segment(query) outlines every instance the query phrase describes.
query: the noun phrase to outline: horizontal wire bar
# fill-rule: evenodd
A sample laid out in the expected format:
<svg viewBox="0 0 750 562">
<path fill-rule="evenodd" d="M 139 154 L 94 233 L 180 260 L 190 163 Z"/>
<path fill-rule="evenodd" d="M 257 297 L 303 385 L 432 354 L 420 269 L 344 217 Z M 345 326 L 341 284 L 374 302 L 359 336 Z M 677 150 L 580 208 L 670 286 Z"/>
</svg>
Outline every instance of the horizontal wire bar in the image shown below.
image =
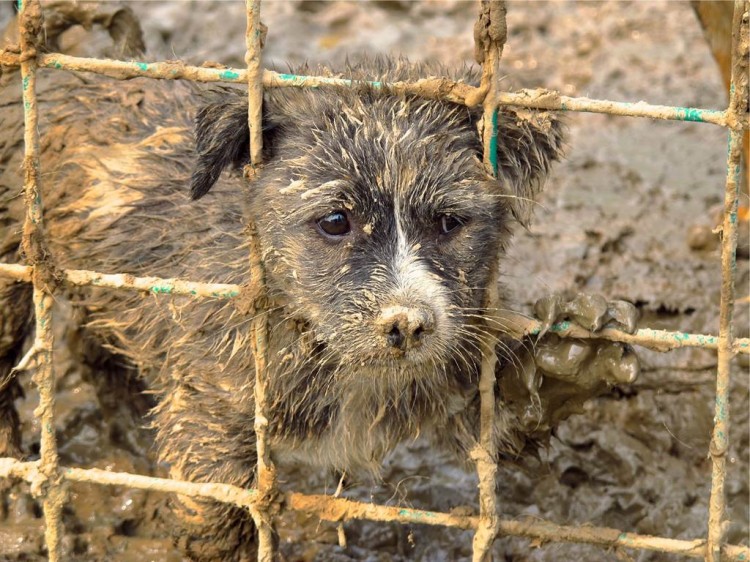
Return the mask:
<svg viewBox="0 0 750 562">
<path fill-rule="evenodd" d="M 500 533 L 548 542 L 575 542 L 610 548 L 622 548 L 641 549 L 672 553 L 698 558 L 705 556 L 707 542 L 703 539 L 687 540 L 671 539 L 625 532 L 609 528 L 584 526 L 580 527 L 562 526 L 541 520 L 529 519 L 523 521 L 502 519 L 500 523 Z M 324 495 L 310 495 L 294 492 L 283 493 L 283 503 L 287 509 L 315 515 L 326 521 L 368 520 L 452 527 L 464 529 L 476 529 L 479 517 L 422 510 L 398 506 L 384 506 Z M 95 469 L 61 467 L 61 477 L 68 481 L 117 486 L 206 498 L 253 510 L 260 497 L 256 489 L 247 489 L 220 483 L 196 483 Z M 24 462 L 11 458 L 0 458 L 0 478 L 19 478 L 31 483 L 40 478 L 38 462 Z M 722 552 L 726 560 L 741 561 L 750 560 L 750 547 L 737 545 L 724 545 Z"/>
<path fill-rule="evenodd" d="M 75 286 L 92 286 L 128 290 L 144 291 L 156 294 L 182 295 L 195 297 L 225 299 L 237 297 L 242 292 L 242 286 L 233 284 L 192 282 L 174 278 L 138 277 L 128 274 L 107 274 L 85 270 L 62 270 L 63 281 Z M 718 349 L 718 336 L 644 328 L 638 329 L 633 335 L 609 327 L 593 333 L 574 323 L 565 321 L 553 325 L 549 330 L 563 337 L 572 337 L 585 339 L 598 338 L 646 347 L 658 351 L 665 351 L 687 347 L 710 349 Z M 537 320 L 515 312 L 505 311 L 494 316 L 495 321 L 500 322 L 508 335 L 519 337 L 538 334 L 542 324 Z M 31 282 L 33 267 L 24 265 L 0 263 L 0 276 L 23 282 Z M 735 338 L 734 347 L 737 353 L 750 354 L 750 338 Z"/>
<path fill-rule="evenodd" d="M 722 110 L 714 110 L 688 107 L 653 105 L 643 101 L 635 102 L 619 102 L 578 97 L 561 96 L 557 91 L 545 89 L 525 89 L 515 93 L 502 93 L 498 95 L 498 101 L 500 105 L 510 105 L 538 109 L 599 113 L 619 116 L 644 117 L 652 119 L 708 123 L 727 127 L 726 112 Z"/>
<path fill-rule="evenodd" d="M 658 330 L 649 328 L 639 328 L 633 335 L 613 328 L 604 328 L 596 332 L 592 332 L 570 321 L 564 321 L 552 325 L 548 330 L 562 337 L 569 337 L 585 339 L 603 339 L 645 347 L 662 352 L 685 347 L 695 347 L 707 349 L 718 349 L 719 338 L 713 335 L 697 334 L 675 331 Z M 541 322 L 537 320 L 513 311 L 504 311 L 496 313 L 493 317 L 505 331 L 512 336 L 519 337 L 539 334 L 541 327 Z M 750 338 L 738 338 L 734 340 L 736 353 L 750 354 Z"/>
<path fill-rule="evenodd" d="M 633 103 L 565 96 L 548 89 L 527 89 L 514 93 L 506 92 L 497 94 L 498 105 L 510 105 L 538 109 L 597 113 L 655 119 L 707 123 L 728 127 L 726 111 L 687 107 L 655 105 L 641 101 Z M 222 82 L 242 84 L 247 83 L 247 70 L 235 68 L 211 68 L 191 66 L 181 61 L 151 62 L 125 61 L 83 58 L 53 53 L 40 55 L 38 59 L 40 68 L 46 68 L 93 72 L 118 79 L 128 79 L 138 77 L 148 77 L 158 79 L 183 79 L 202 82 Z M 426 78 L 412 82 L 385 83 L 376 81 L 367 82 L 376 88 L 385 86 L 397 93 L 409 93 L 433 99 L 441 99 L 470 106 L 480 105 L 484 99 L 485 91 L 471 85 L 444 78 Z M 347 79 L 287 74 L 263 70 L 263 88 L 290 87 L 314 88 L 323 85 L 351 85 L 352 81 Z M 19 67 L 19 54 L 9 51 L 0 51 L 0 66 Z M 748 121 L 743 121 L 736 126 L 748 128 Z"/>
<path fill-rule="evenodd" d="M 39 55 L 38 59 L 40 68 L 93 72 L 117 79 L 130 79 L 138 77 L 146 77 L 169 80 L 180 79 L 201 82 L 221 82 L 241 84 L 247 84 L 247 70 L 236 68 L 214 68 L 190 66 L 181 61 L 145 62 L 82 58 L 56 53 Z M 481 90 L 465 83 L 442 78 L 426 78 L 411 82 L 397 82 L 388 84 L 388 87 L 397 92 L 409 93 L 435 99 L 440 99 L 473 106 L 481 104 L 484 94 Z M 353 82 L 348 79 L 314 76 L 305 76 L 281 73 L 263 69 L 262 74 L 263 88 L 295 87 L 306 88 L 315 88 L 323 85 L 350 86 Z M 20 66 L 18 53 L 0 50 L 0 66 L 13 67 Z M 383 82 L 369 81 L 373 87 L 383 87 Z"/>
<path fill-rule="evenodd" d="M 144 277 L 138 277 L 128 274 L 107 274 L 85 270 L 63 270 L 62 274 L 66 283 L 76 286 L 91 286 L 130 290 L 144 291 L 156 294 L 165 294 L 224 299 L 239 296 L 242 286 L 231 284 L 192 282 L 174 278 Z M 33 267 L 24 265 L 0 263 L 0 277 L 6 277 L 25 282 L 31 282 Z"/>
</svg>

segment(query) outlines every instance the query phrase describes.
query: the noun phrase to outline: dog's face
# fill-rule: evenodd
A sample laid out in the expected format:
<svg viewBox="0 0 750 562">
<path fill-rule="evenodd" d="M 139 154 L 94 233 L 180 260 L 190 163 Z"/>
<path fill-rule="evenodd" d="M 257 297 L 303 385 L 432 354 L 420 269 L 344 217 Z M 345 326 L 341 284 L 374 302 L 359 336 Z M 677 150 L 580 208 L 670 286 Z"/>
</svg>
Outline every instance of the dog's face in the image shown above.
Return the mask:
<svg viewBox="0 0 750 562">
<path fill-rule="evenodd" d="M 341 372 L 390 373 L 411 377 L 445 373 L 446 366 L 475 358 L 486 290 L 497 257 L 507 239 L 514 206 L 521 194 L 512 183 L 532 184 L 555 155 L 559 144 L 558 130 L 545 136 L 551 151 L 542 151 L 531 133 L 510 122 L 507 141 L 520 147 L 531 141 L 533 151 L 498 159 L 515 170 L 496 179 L 487 174 L 481 162 L 482 148 L 474 111 L 448 103 L 392 96 L 370 90 L 363 93 L 295 92 L 280 95 L 267 106 L 284 117 L 266 119 L 275 130 L 269 140 L 272 153 L 259 179 L 250 189 L 249 210 L 259 230 L 271 289 L 292 316 L 302 319 L 325 347 L 327 362 L 348 367 Z M 216 124 L 228 114 L 226 109 L 221 117 L 215 115 L 201 137 L 201 119 L 199 115 L 198 151 L 201 157 L 214 141 Z M 210 160 L 194 174 L 194 189 L 213 170 Z M 236 111 L 246 123 L 246 105 L 239 104 Z M 237 158 L 223 156 L 225 164 Z"/>
<path fill-rule="evenodd" d="M 452 356 L 465 354 L 471 326 L 476 324 L 493 259 L 506 232 L 508 204 L 498 183 L 487 176 L 480 160 L 481 143 L 466 108 L 421 100 L 381 97 L 373 99 L 352 99 L 338 112 L 320 116 L 318 121 L 276 142 L 277 154 L 294 154 L 295 146 L 305 146 L 298 155 L 268 170 L 269 178 L 253 196 L 251 206 L 270 251 L 267 260 L 270 278 L 285 297 L 289 308 L 307 321 L 317 336 L 340 361 L 367 366 L 422 370 L 422 364 L 441 366 Z"/>
</svg>

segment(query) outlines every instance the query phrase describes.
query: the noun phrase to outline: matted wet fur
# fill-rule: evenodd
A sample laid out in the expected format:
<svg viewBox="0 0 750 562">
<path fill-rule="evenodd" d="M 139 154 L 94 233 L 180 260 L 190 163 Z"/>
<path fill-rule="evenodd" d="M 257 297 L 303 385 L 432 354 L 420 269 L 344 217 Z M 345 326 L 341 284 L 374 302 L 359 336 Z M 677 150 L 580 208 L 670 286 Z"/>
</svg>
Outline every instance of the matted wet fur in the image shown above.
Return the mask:
<svg viewBox="0 0 750 562">
<path fill-rule="evenodd" d="M 452 73 L 442 68 L 381 59 L 350 66 L 341 75 L 355 79 L 352 88 L 269 89 L 264 102 L 264 165 L 257 178 L 248 184 L 239 168 L 248 158 L 247 100 L 242 90 L 143 80 L 120 82 L 89 76 L 55 73 L 42 79 L 39 94 L 45 224 L 50 255 L 58 267 L 241 284 L 248 282 L 247 219 L 256 223 L 267 269 L 270 295 L 269 428 L 274 456 L 281 461 L 299 461 L 341 471 L 376 471 L 384 456 L 400 442 L 425 434 L 466 461 L 478 429 L 478 340 L 484 331 L 482 306 L 494 256 L 503 254 L 513 223 L 541 185 L 551 162 L 560 156 L 561 126 L 553 114 L 501 110 L 498 148 L 499 178 L 494 180 L 483 168 L 479 110 L 372 88 L 355 80 L 399 81 Z M 160 456 L 176 478 L 253 486 L 255 465 L 253 362 L 248 341 L 250 320 L 231 302 L 155 296 L 89 287 L 69 292 L 83 314 L 90 339 L 131 362 L 158 398 L 153 414 Z M 186 554 L 197 559 L 238 559 L 252 552 L 253 525 L 247 513 L 212 501 L 177 499 L 178 539 Z M 21 105 L 15 87 L 0 90 L 0 259 L 18 261 L 22 210 L 20 169 Z M 15 304 L 0 328 L 0 378 L 5 378 L 18 353 L 29 324 L 28 287 L 0 280 L 1 305 Z M 495 434 L 504 453 L 518 453 L 526 440 L 515 414 L 499 399 Z M 346 219 L 346 233 L 331 235 L 325 228 Z M 298 68 L 297 73 L 336 74 L 330 70 Z M 474 81 L 474 72 L 459 71 L 454 78 Z M 5 450 L 18 455 L 17 443 L 10 437 Z M 3 87 L 18 76 L 3 76 Z"/>
</svg>

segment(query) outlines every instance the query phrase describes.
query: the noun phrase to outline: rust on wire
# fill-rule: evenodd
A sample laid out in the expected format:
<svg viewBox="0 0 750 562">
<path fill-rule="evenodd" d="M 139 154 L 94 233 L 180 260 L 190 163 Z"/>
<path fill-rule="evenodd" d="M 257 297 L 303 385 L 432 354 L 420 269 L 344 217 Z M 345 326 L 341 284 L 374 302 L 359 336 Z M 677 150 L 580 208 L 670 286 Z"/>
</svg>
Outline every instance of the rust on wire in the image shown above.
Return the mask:
<svg viewBox="0 0 750 562">
<path fill-rule="evenodd" d="M 729 397 L 731 362 L 735 354 L 732 325 L 735 294 L 736 255 L 737 237 L 737 220 L 742 143 L 742 129 L 738 126 L 730 130 L 721 246 L 721 269 L 722 273 L 718 357 L 715 404 L 714 425 L 709 451 L 712 462 L 711 491 L 709 502 L 708 535 L 706 558 L 707 562 L 719 562 L 722 558 L 722 544 L 728 523 L 725 519 L 726 502 L 725 485 L 730 424 Z M 748 110 L 748 53 L 749 49 L 748 24 L 748 1 L 738 0 L 735 3 L 732 30 L 732 65 L 730 95 L 728 114 L 736 118 L 735 122 L 740 123 L 739 116 Z"/>
<path fill-rule="evenodd" d="M 52 322 L 52 307 L 54 302 L 50 292 L 54 282 L 51 267 L 48 263 L 43 236 L 43 208 L 41 195 L 40 150 L 38 127 L 38 109 L 36 95 L 37 47 L 42 29 L 42 12 L 38 0 L 23 0 L 20 4 L 21 12 L 19 22 L 21 57 L 22 97 L 24 112 L 24 194 L 26 213 L 23 229 L 22 252 L 32 267 L 33 299 L 35 322 L 35 338 L 32 348 L 37 367 L 32 379 L 39 389 L 39 404 L 34 413 L 40 420 L 40 452 L 41 462 L 37 477 L 32 482 L 32 493 L 41 497 L 45 522 L 45 541 L 50 562 L 56 562 L 61 559 L 62 521 L 62 510 L 66 497 L 59 475 L 54 416 L 55 398 L 55 376 L 52 358 L 53 343 Z"/>
</svg>

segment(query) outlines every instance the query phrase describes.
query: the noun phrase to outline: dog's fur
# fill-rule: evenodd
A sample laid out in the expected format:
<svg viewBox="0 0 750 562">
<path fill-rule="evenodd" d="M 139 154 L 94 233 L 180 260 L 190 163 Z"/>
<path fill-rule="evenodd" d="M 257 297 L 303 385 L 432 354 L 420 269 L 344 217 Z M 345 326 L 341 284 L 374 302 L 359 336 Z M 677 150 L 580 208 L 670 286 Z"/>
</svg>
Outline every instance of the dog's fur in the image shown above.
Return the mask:
<svg viewBox="0 0 750 562">
<path fill-rule="evenodd" d="M 267 269 L 270 300 L 269 428 L 274 456 L 346 471 L 373 470 L 396 444 L 425 433 L 464 458 L 477 437 L 479 340 L 485 329 L 481 314 L 492 265 L 510 240 L 510 226 L 539 188 L 561 149 L 561 126 L 552 114 L 501 110 L 498 139 L 499 178 L 493 179 L 483 168 L 479 110 L 368 87 L 357 80 L 399 81 L 446 74 L 446 69 L 382 60 L 351 66 L 341 74 L 354 80 L 353 86 L 268 90 L 264 102 L 264 165 L 254 182 L 245 180 L 240 169 L 249 153 L 246 94 L 241 91 L 144 80 L 121 82 L 58 73 L 41 84 L 42 178 L 46 235 L 51 258 L 58 267 L 242 284 L 248 282 L 247 220 L 256 223 Z M 161 460 L 169 463 L 175 478 L 253 486 L 255 462 L 253 363 L 248 340 L 250 320 L 230 301 L 195 300 L 187 297 L 144 298 L 141 294 L 88 287 L 70 294 L 85 316 L 90 341 L 128 359 L 158 397 L 153 416 Z M 251 548 L 252 524 L 245 512 L 211 502 L 184 501 L 177 506 L 183 547 L 192 558 L 234 559 Z M 3 87 L 0 94 L 0 260 L 20 261 L 20 103 L 14 88 Z M 6 312 L 0 325 L 0 380 L 17 360 L 29 321 L 28 286 L 0 280 L 0 303 Z M 396 309 L 430 318 L 430 327 L 416 345 L 394 349 L 383 326 L 385 311 Z M 497 406 L 497 439 L 505 452 L 517 452 L 523 440 L 513 416 L 500 399 Z M 346 214 L 352 231 L 334 240 L 321 232 L 317 221 L 337 210 Z M 3 392 L 7 452 L 19 453 L 12 431 L 12 381 Z M 444 215 L 460 222 L 446 235 L 440 229 Z M 472 73 L 460 72 L 455 79 L 474 80 Z M 321 73 L 301 67 L 299 73 Z"/>
</svg>

